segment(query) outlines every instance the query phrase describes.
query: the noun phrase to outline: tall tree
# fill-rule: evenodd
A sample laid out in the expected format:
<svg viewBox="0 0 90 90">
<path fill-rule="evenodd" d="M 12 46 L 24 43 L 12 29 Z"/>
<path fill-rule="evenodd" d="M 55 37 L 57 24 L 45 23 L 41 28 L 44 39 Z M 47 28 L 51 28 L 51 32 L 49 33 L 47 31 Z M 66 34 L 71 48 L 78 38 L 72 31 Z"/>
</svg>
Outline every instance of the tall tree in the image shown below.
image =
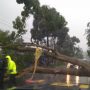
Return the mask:
<svg viewBox="0 0 90 90">
<path fill-rule="evenodd" d="M 16 29 L 17 32 L 15 32 L 16 33 L 15 37 L 16 41 L 18 38 L 22 38 L 22 35 L 26 33 L 26 26 L 25 28 L 26 25 L 19 16 L 14 20 L 16 21 L 13 21 L 13 28 Z M 13 33 L 11 34 L 14 34 L 14 31 Z"/>
<path fill-rule="evenodd" d="M 15 1 L 19 4 L 24 4 L 23 10 L 24 9 L 21 13 L 21 15 L 23 16 L 22 19 L 24 23 L 26 19 L 28 17 L 29 17 L 30 14 L 33 14 L 38 13 L 39 7 L 40 9 L 40 4 L 38 0 L 17 0 Z"/>
<path fill-rule="evenodd" d="M 47 42 L 47 46 L 50 46 L 50 39 L 53 39 L 54 46 L 57 47 L 57 46 L 61 48 L 58 49 L 62 49 L 62 48 L 64 49 L 59 52 L 64 51 L 66 52 L 67 51 L 67 53 L 70 52 L 70 55 L 73 56 L 74 56 L 76 48 L 77 48 L 78 51 L 78 47 L 75 46 L 76 43 L 79 43 L 79 40 L 75 37 L 70 37 L 68 34 L 69 29 L 66 27 L 67 23 L 64 17 L 57 12 L 55 8 L 50 8 L 50 7 L 46 5 L 40 6 L 40 4 L 38 0 L 15 0 L 18 2 L 16 3 L 23 4 L 24 2 L 24 6 L 23 10 L 24 9 L 21 13 L 22 17 L 21 22 L 23 22 L 25 26 L 26 18 L 28 17 L 32 14 L 34 18 L 33 25 L 33 27 L 31 31 L 31 41 L 33 40 L 37 43 L 44 41 Z M 68 43 L 68 44 L 66 47 L 65 44 Z M 67 49 L 69 46 L 70 48 L 67 50 Z"/>
<path fill-rule="evenodd" d="M 9 43 L 10 39 L 9 41 L 9 31 L 4 31 L 0 29 L 0 42 L 1 44 L 5 44 Z"/>
<path fill-rule="evenodd" d="M 40 12 L 35 14 L 34 16 L 34 20 L 33 25 L 34 26 L 32 30 L 31 31 L 32 38 L 38 41 L 40 40 L 44 40 L 42 39 L 47 38 L 46 42 L 47 40 L 47 46 L 49 46 L 49 37 L 53 37 L 56 38 L 58 33 L 56 32 L 61 32 L 62 31 L 62 27 L 63 28 L 66 26 L 67 22 L 66 22 L 64 17 L 57 12 L 55 8 L 51 8 L 45 5 L 41 7 Z"/>
<path fill-rule="evenodd" d="M 15 31 L 10 32 L 6 30 L 1 30 L 0 28 L 0 44 L 5 45 L 3 46 L 17 42 L 18 43 L 23 42 L 23 41 L 22 37 L 20 37 L 16 38 L 17 34 Z"/>
<path fill-rule="evenodd" d="M 87 26 L 86 32 L 87 36 L 86 38 L 87 40 L 88 49 L 87 52 L 90 57 L 90 22 L 89 23 L 88 21 Z"/>
<path fill-rule="evenodd" d="M 80 41 L 77 37 L 73 36 L 74 37 L 71 37 L 67 34 L 64 41 L 62 42 L 64 43 L 61 43 L 61 39 L 59 40 L 58 38 L 57 45 L 57 50 L 59 50 L 59 52 L 63 53 L 63 54 L 74 57 L 83 58 L 83 53 L 82 49 L 80 49 L 77 45 L 77 43 L 81 42 Z M 61 44 L 61 45 L 60 46 L 60 44 Z"/>
<path fill-rule="evenodd" d="M 17 33 L 16 38 L 20 37 L 21 38 L 23 34 L 25 34 L 27 30 L 26 29 L 26 20 L 30 15 L 34 15 L 34 14 L 39 12 L 40 6 L 40 4 L 38 0 L 17 0 L 15 1 L 19 4 L 24 4 L 23 11 L 21 13 L 21 17 L 18 16 L 15 20 L 14 22 L 13 20 L 13 26 L 17 31 Z"/>
</svg>

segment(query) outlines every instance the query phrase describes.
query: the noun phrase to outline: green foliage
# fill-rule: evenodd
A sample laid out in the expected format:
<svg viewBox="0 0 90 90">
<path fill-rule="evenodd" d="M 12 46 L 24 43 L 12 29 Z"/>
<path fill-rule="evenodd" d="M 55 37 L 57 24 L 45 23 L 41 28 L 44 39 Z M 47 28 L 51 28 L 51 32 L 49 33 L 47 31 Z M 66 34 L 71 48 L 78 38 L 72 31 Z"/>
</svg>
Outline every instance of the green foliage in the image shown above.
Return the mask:
<svg viewBox="0 0 90 90">
<path fill-rule="evenodd" d="M 30 14 L 33 14 L 34 16 L 34 14 L 39 12 L 40 4 L 38 0 L 17 0 L 15 1 L 19 4 L 24 4 L 23 11 L 22 10 L 21 15 L 22 15 L 20 19 L 19 15 L 14 22 L 13 20 L 13 26 L 17 31 L 16 37 L 14 38 L 19 38 L 21 36 L 26 33 L 26 28 L 25 30 L 26 24 L 26 18 L 28 18 Z"/>
<path fill-rule="evenodd" d="M 83 58 L 83 52 L 80 48 L 76 46 L 78 42 L 79 44 L 80 40 L 74 36 L 72 37 L 71 38 L 68 34 L 65 38 L 64 42 L 62 43 L 60 42 L 61 40 L 61 38 L 59 42 L 59 40 L 59 38 L 57 43 L 58 47 L 57 45 L 57 50 L 60 50 L 58 51 L 66 55 L 74 57 Z"/>
<path fill-rule="evenodd" d="M 34 64 L 34 53 L 32 52 L 24 52 L 26 53 L 22 52 L 18 52 L 18 51 L 6 48 L 4 49 L 3 50 L 3 51 L 1 55 L 1 59 L 2 58 L 3 53 L 5 58 L 6 55 L 9 55 L 13 58 L 11 59 L 15 61 L 17 66 L 17 70 L 20 71 L 25 68 Z"/>
<path fill-rule="evenodd" d="M 15 31 L 12 31 L 10 35 L 9 36 L 9 37 L 11 41 L 11 42 L 15 41 L 15 37 L 16 35 Z"/>
<path fill-rule="evenodd" d="M 13 29 L 14 27 L 17 31 L 16 38 L 21 36 L 22 35 L 26 33 L 25 24 L 19 16 L 18 16 L 14 22 L 13 20 Z M 13 34 L 14 34 L 14 33 L 13 32 Z"/>
<path fill-rule="evenodd" d="M 57 35 L 57 45 L 59 45 L 59 47 L 62 47 L 64 42 L 66 41 L 64 40 L 68 41 L 70 36 L 68 36 L 68 33 L 69 29 L 67 27 L 63 27 L 62 30 L 59 31 L 54 34 Z"/>
<path fill-rule="evenodd" d="M 16 52 L 16 61 L 18 69 L 18 71 L 19 71 L 25 68 L 34 64 L 34 56 L 33 52 L 27 53 Z"/>
<path fill-rule="evenodd" d="M 24 6 L 25 5 L 23 9 L 25 9 L 21 12 L 22 18 L 22 19 L 25 23 L 26 18 L 30 15 L 28 14 L 33 14 L 37 12 L 38 12 L 40 5 L 39 1 L 37 0 L 16 0 L 18 4 L 23 4 L 24 2 Z"/>
<path fill-rule="evenodd" d="M 16 43 L 14 42 L 18 43 L 22 43 L 23 41 L 22 36 L 20 36 L 22 37 L 18 36 L 22 34 L 18 34 L 14 31 L 11 32 L 11 33 L 8 31 L 0 30 L 0 43 L 4 45 L 9 45 L 7 44 Z"/>
<path fill-rule="evenodd" d="M 76 37 L 74 36 L 71 38 L 74 45 L 77 45 L 75 44 L 80 42 L 80 40 Z"/>
<path fill-rule="evenodd" d="M 24 2 L 24 6 L 23 10 L 24 9 L 21 13 L 22 17 L 22 20 L 20 21 L 24 22 L 25 25 L 26 18 L 29 17 L 30 14 L 32 14 L 34 18 L 33 27 L 33 29 L 31 31 L 31 40 L 33 39 L 37 42 L 39 42 L 43 40 L 44 40 L 45 37 L 47 37 L 47 43 L 49 46 L 49 40 L 48 42 L 50 36 L 55 37 L 57 37 L 56 31 L 57 33 L 62 30 L 62 28 L 66 26 L 67 22 L 66 22 L 64 17 L 57 12 L 55 8 L 51 8 L 45 5 L 44 4 L 41 8 L 40 5 L 40 4 L 38 0 L 15 0 L 18 2 L 16 3 L 23 4 Z"/>
<path fill-rule="evenodd" d="M 31 35 L 32 39 L 34 39 L 36 41 L 41 41 L 45 38 L 47 37 L 47 42 L 49 39 L 49 37 L 56 37 L 60 36 L 60 34 L 62 35 L 62 33 L 65 34 L 63 33 L 65 29 L 62 28 L 66 28 L 65 27 L 67 23 L 65 20 L 65 18 L 57 12 L 55 8 L 51 8 L 45 5 L 40 8 L 40 12 L 34 14 L 34 15 L 33 29 L 31 31 Z M 66 34 L 68 31 L 67 29 Z M 58 33 L 60 33 L 59 36 Z M 47 43 L 48 45 L 50 44 L 48 43 Z"/>
<path fill-rule="evenodd" d="M 18 1 L 16 2 L 20 4 L 23 3 L 23 0 L 15 0 Z"/>
<path fill-rule="evenodd" d="M 87 50 L 88 56 L 90 56 L 90 50 Z"/>
<path fill-rule="evenodd" d="M 46 5 L 40 6 L 40 4 L 38 0 L 16 0 L 18 4 L 24 4 L 23 11 L 21 13 L 22 17 L 17 17 L 16 19 L 13 23 L 15 29 L 17 29 L 17 33 L 16 36 L 20 36 L 19 37 L 23 35 L 23 33 L 24 35 L 26 31 L 25 29 L 26 23 L 26 19 L 32 14 L 34 18 L 33 25 L 33 27 L 31 31 L 31 41 L 33 40 L 37 43 L 46 42 L 47 46 L 52 47 L 53 45 L 51 45 L 50 38 L 52 41 L 54 45 L 54 50 L 55 49 L 56 49 L 60 52 L 69 56 L 74 56 L 80 58 L 82 58 L 82 50 L 78 47 L 75 45 L 80 42 L 78 38 L 76 37 L 70 37 L 68 34 L 69 29 L 66 27 L 67 23 L 64 17 L 58 12 L 57 12 L 55 8 L 50 8 L 50 7 Z M 25 67 L 26 65 L 25 63 L 29 64 L 25 61 L 27 60 L 25 59 L 30 60 L 26 58 L 29 57 L 24 53 L 23 55 L 19 55 L 17 59 L 22 61 L 18 63 L 22 68 L 22 66 Z M 18 41 L 19 43 L 19 40 Z"/>
<path fill-rule="evenodd" d="M 78 58 L 83 59 L 84 58 L 83 55 L 83 50 L 81 48 L 77 47 L 75 49 L 74 56 Z"/>
<path fill-rule="evenodd" d="M 6 31 L 0 30 L 0 44 L 3 44 L 1 45 L 6 46 L 13 43 L 17 42 L 19 45 L 19 43 L 24 41 L 23 40 L 22 38 L 16 38 L 18 39 L 15 38 L 16 34 L 13 30 L 11 33 L 8 31 Z M 1 52 L 0 53 L 0 58 L 5 58 L 6 55 L 10 55 L 13 59 L 13 60 L 17 61 L 15 62 L 18 63 L 17 59 L 15 59 L 15 55 L 15 51 L 10 49 L 10 48 L 3 48 Z M 11 48 L 13 48 L 13 44 L 12 47 Z M 17 66 L 19 66 L 18 64 Z M 21 42 L 21 40 L 22 40 L 22 41 Z"/>
<path fill-rule="evenodd" d="M 0 43 L 5 44 L 6 44 L 10 41 L 9 38 L 9 31 L 6 31 L 0 30 Z"/>
<path fill-rule="evenodd" d="M 89 47 L 90 47 L 90 22 L 88 22 L 86 31 L 87 37 L 86 36 L 87 42 L 88 47 Z M 90 49 L 88 48 L 87 52 L 88 54 L 89 57 L 90 55 Z"/>
</svg>

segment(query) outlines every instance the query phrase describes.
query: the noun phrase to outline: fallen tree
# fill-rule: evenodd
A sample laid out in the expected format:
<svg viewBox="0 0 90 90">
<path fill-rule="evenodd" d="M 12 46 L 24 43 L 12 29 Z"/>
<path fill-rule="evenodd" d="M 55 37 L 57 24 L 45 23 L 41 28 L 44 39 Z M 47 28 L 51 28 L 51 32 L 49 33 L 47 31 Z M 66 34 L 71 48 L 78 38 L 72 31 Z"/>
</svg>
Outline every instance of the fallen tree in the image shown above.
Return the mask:
<svg viewBox="0 0 90 90">
<path fill-rule="evenodd" d="M 35 51 L 35 48 L 30 47 L 33 46 L 37 46 L 43 48 L 45 53 L 47 54 L 47 56 L 55 58 L 55 60 L 58 60 L 64 62 L 71 63 L 75 65 L 77 65 L 83 68 L 83 69 L 78 71 L 78 74 L 80 76 L 90 76 L 90 62 L 81 60 L 76 58 L 71 57 L 64 55 L 60 54 L 59 52 L 47 47 L 34 44 L 29 44 L 25 45 L 27 44 L 24 44 L 20 45 L 10 45 L 2 47 L 3 48 L 7 48 L 15 50 L 22 52 L 29 51 L 27 52 L 31 51 Z M 62 68 L 62 69 L 57 70 L 46 68 L 48 69 L 43 68 L 39 68 L 41 67 L 37 68 L 37 72 L 40 73 L 50 73 L 55 74 L 53 73 L 58 74 L 67 74 L 67 70 Z M 76 75 L 77 70 L 76 72 L 76 70 L 70 70 L 69 74 L 74 75 Z M 28 72 L 27 69 L 25 69 L 27 73 L 33 70 L 34 69 L 28 68 L 29 70 Z M 23 73 L 25 73 L 24 71 Z M 56 72 L 57 71 L 59 72 Z"/>
<path fill-rule="evenodd" d="M 78 69 L 72 68 L 69 69 L 65 68 L 47 68 L 41 67 L 37 67 L 36 72 L 37 73 L 50 74 L 60 74 L 67 75 L 68 74 L 76 76 L 88 76 L 89 77 L 90 76 L 90 72 L 89 72 L 86 70 L 81 68 L 77 70 Z M 34 67 L 29 67 L 25 69 L 18 74 L 17 78 L 21 77 L 25 75 L 27 75 L 27 73 L 32 73 L 34 69 Z"/>
</svg>

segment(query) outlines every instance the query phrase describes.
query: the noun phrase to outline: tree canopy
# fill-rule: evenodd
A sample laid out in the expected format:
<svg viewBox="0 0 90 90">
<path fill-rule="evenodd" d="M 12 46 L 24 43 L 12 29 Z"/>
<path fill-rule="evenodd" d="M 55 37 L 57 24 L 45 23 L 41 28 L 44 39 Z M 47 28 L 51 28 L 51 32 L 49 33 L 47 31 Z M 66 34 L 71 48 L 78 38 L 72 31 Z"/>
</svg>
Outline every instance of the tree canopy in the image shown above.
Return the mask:
<svg viewBox="0 0 90 90">
<path fill-rule="evenodd" d="M 38 0 L 16 0 L 18 4 L 24 4 L 23 11 L 21 13 L 21 18 L 19 17 L 18 16 L 13 24 L 17 26 L 19 26 L 15 29 L 19 29 L 18 32 L 26 33 L 24 31 L 26 24 L 26 18 L 29 19 L 27 18 L 31 15 L 33 15 L 34 20 L 33 21 L 33 27 L 30 31 L 31 35 L 31 42 L 39 44 L 42 43 L 46 45 L 47 46 L 51 47 L 60 51 L 60 52 L 70 56 L 75 56 L 77 51 L 81 52 L 76 54 L 79 54 L 81 58 L 82 54 L 81 56 L 82 52 L 82 50 L 78 47 L 75 45 L 81 41 L 76 37 L 75 36 L 71 37 L 69 36 L 68 31 L 69 33 L 69 28 L 65 25 L 67 25 L 67 22 L 63 16 L 58 12 L 57 11 L 56 9 L 52 7 L 52 8 L 46 5 L 43 5 L 41 6 Z M 22 26 L 23 24 L 23 26 L 20 31 L 20 24 Z M 17 21 L 17 20 L 20 22 L 19 24 Z M 16 22 L 18 23 L 15 23 Z"/>
<path fill-rule="evenodd" d="M 31 41 L 32 43 L 36 43 L 40 45 L 42 44 L 43 45 L 43 44 L 46 45 L 47 47 L 53 48 L 55 50 L 59 51 L 61 53 L 65 54 L 65 55 L 72 56 L 72 57 L 78 57 L 78 58 L 82 58 L 83 56 L 82 56 L 82 50 L 77 46 L 77 43 L 79 43 L 81 41 L 77 37 L 74 36 L 73 37 L 70 37 L 70 35 L 68 33 L 69 32 L 69 28 L 67 26 L 68 23 L 67 22 L 63 15 L 60 14 L 55 8 L 52 7 L 52 8 L 46 5 L 41 6 L 38 0 L 16 0 L 16 1 L 18 4 L 24 4 L 23 11 L 21 11 L 21 16 L 17 16 L 16 19 L 13 21 L 13 27 L 16 31 L 13 31 L 11 33 L 8 31 L 3 32 L 3 30 L 0 31 L 0 43 L 3 43 L 5 46 L 7 42 L 8 45 L 9 43 L 14 43 L 15 44 L 15 43 L 18 43 L 19 44 L 23 43 L 23 38 L 22 37 L 24 34 L 26 34 L 27 31 L 27 29 L 26 29 L 26 22 L 28 18 L 30 18 L 30 15 L 33 15 L 33 28 L 30 30 L 30 33 L 31 33 Z M 28 56 L 28 53 L 22 53 L 21 57 L 25 55 L 25 57 Z M 17 54 L 18 53 L 18 55 L 17 55 L 18 58 L 18 55 L 20 55 L 21 53 L 18 53 L 18 50 L 17 53 L 14 54 Z M 23 60 L 22 62 L 23 63 L 23 61 L 26 59 L 23 57 L 22 61 Z M 28 60 L 30 60 L 30 58 L 28 57 Z M 18 60 L 17 62 L 19 62 Z M 34 56 L 31 56 L 34 57 Z M 19 59 L 20 59 L 20 56 Z M 16 52 L 16 50 L 15 51 Z M 26 55 L 27 54 L 27 55 Z M 25 64 L 26 65 L 26 64 Z"/>
<path fill-rule="evenodd" d="M 87 36 L 86 38 L 87 40 L 88 49 L 87 52 L 89 57 L 90 55 L 90 22 L 87 23 L 87 28 L 85 34 L 86 32 Z"/>
</svg>

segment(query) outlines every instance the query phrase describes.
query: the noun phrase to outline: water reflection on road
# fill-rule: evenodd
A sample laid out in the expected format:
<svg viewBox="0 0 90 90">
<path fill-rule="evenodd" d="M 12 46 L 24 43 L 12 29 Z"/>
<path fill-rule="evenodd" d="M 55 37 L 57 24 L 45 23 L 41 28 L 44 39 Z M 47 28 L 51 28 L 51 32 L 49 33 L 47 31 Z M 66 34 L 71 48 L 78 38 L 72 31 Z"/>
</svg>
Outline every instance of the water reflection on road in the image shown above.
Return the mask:
<svg viewBox="0 0 90 90">
<path fill-rule="evenodd" d="M 56 74 L 58 75 L 48 74 L 38 74 L 36 73 L 34 78 L 36 81 L 37 77 L 40 81 L 42 79 L 46 81 L 46 82 L 42 84 L 43 83 L 39 84 L 35 83 L 37 84 L 30 84 L 23 86 L 21 86 L 14 90 L 80 90 L 80 88 L 79 89 L 80 85 L 78 86 L 77 87 L 75 83 L 76 83 L 75 77 L 76 78 L 75 76 L 70 76 L 70 83 L 73 85 L 69 86 L 66 86 L 67 82 L 66 84 L 66 79 L 67 75 L 60 75 Z M 81 81 L 78 83 L 89 84 L 90 84 L 90 78 L 88 77 L 80 77 L 79 81 Z M 82 90 L 90 90 L 90 89 L 85 88 L 86 87 L 88 86 L 86 85 L 82 85 L 81 88 L 84 87 L 84 89 L 81 89 Z M 62 83 L 65 85 L 60 84 Z M 29 76 L 31 76 L 30 74 Z M 56 86 L 55 84 L 56 82 Z"/>
</svg>

